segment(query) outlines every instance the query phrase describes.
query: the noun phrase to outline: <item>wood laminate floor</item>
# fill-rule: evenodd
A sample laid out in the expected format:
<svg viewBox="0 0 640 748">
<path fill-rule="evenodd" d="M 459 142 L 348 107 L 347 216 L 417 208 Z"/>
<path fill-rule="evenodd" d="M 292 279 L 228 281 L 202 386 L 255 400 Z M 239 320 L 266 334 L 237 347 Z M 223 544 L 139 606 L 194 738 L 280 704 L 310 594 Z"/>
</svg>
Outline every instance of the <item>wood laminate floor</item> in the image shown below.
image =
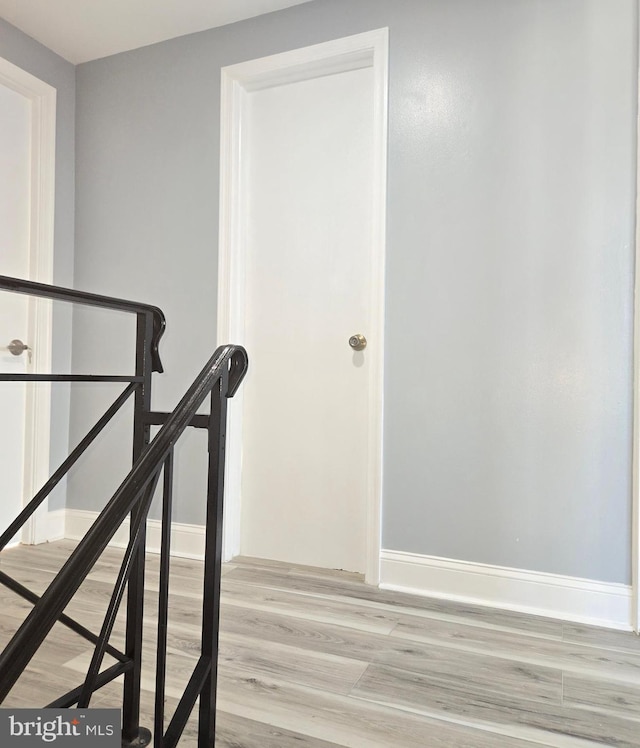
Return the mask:
<svg viewBox="0 0 640 748">
<path fill-rule="evenodd" d="M 241 558 L 224 568 L 216 748 L 498 748 L 640 746 L 640 639 L 634 635 L 521 614 L 383 591 L 364 585 L 360 576 Z M 198 656 L 202 563 L 175 558 L 172 562 L 168 655 L 167 712 L 170 717 Z M 78 684 L 91 656 L 87 643 L 58 624 L 3 706 L 40 706 Z M 68 540 L 40 546 L 11 548 L 0 555 L 0 568 L 36 591 L 44 590 L 75 545 Z M 122 553 L 109 548 L 66 611 L 98 632 Z M 147 587 L 146 657 L 143 678 L 143 723 L 151 728 L 154 675 L 155 616 L 158 558 L 150 554 Z M 5 644 L 31 607 L 2 587 L 0 591 L 0 644 Z M 121 688 L 116 682 L 97 693 L 92 706 L 119 706 Z M 195 747 L 196 724 L 192 719 L 179 745 Z M 122 647 L 123 626 L 120 618 L 111 641 Z"/>
</svg>

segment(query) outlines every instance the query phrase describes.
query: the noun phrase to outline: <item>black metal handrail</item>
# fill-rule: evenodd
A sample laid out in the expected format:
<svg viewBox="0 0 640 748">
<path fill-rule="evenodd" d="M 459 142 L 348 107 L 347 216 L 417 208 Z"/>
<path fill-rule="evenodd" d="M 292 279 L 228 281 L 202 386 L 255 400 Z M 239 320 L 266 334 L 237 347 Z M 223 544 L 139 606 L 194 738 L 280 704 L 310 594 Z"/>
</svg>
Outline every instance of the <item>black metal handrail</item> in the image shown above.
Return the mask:
<svg viewBox="0 0 640 748">
<path fill-rule="evenodd" d="M 218 348 L 148 447 L 71 555 L 0 656 L 0 702 L 4 699 L 41 644 L 116 532 L 134 508 L 144 490 L 163 467 L 165 459 L 207 396 L 231 364 L 233 382 L 230 378 L 227 397 L 232 397 L 246 369 L 246 351 L 237 345 Z"/>
<path fill-rule="evenodd" d="M 153 495 L 162 472 L 164 477 L 157 657 L 154 748 L 174 748 L 199 697 L 199 746 L 213 746 L 215 738 L 215 710 L 222 540 L 222 521 L 226 416 L 227 399 L 234 395 L 249 365 L 244 348 L 230 345 L 219 347 L 171 414 L 150 411 L 151 370 L 162 371 L 156 343 L 164 330 L 164 317 L 158 307 L 52 287 L 0 276 L 0 289 L 136 312 L 138 316 L 136 376 L 119 378 L 131 383 L 1 536 L 0 551 L 10 540 L 96 437 L 131 394 L 135 393 L 134 422 L 134 463 L 132 469 L 41 598 L 2 572 L 0 581 L 35 605 L 0 656 L 0 704 L 5 698 L 57 620 L 95 644 L 94 654 L 83 684 L 46 705 L 50 707 L 87 707 L 94 692 L 124 673 L 123 718 L 123 745 L 140 746 L 149 744 L 152 733 L 139 725 L 144 579 L 145 524 Z M 209 461 L 202 628 L 202 654 L 166 731 L 164 727 L 164 696 L 173 469 L 173 453 L 176 442 L 188 426 L 208 429 Z M 94 634 L 63 612 L 127 515 L 131 517 L 130 538 L 99 636 Z M 127 589 L 126 652 L 122 653 L 108 643 L 125 590 Z M 101 672 L 104 653 L 114 656 L 119 662 Z M 197 414 L 197 410 L 210 394 L 211 406 L 209 415 Z M 150 425 L 163 425 L 150 443 Z M 35 382 L 39 375 L 23 375 Z"/>
<path fill-rule="evenodd" d="M 152 318 L 153 333 L 150 345 L 150 350 L 153 364 L 152 370 L 159 373 L 163 373 L 163 368 L 159 353 L 159 342 L 166 328 L 166 322 L 164 314 L 159 307 L 143 303 L 56 286 L 0 275 L 0 290 L 56 300 L 141 314 L 149 314 Z"/>
</svg>

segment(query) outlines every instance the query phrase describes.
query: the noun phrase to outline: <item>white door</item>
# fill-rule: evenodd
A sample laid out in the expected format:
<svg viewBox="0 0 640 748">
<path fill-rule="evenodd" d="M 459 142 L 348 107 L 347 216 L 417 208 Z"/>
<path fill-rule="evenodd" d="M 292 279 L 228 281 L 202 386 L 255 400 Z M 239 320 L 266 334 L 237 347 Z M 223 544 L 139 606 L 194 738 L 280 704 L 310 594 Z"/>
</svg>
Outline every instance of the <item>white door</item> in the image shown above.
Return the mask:
<svg viewBox="0 0 640 748">
<path fill-rule="evenodd" d="M 31 103 L 28 98 L 0 84 L 0 275 L 29 278 L 30 218 Z M 23 500 L 26 387 L 20 383 L 0 382 L 0 474 L 3 478 L 0 506 L 0 531 L 5 529 L 22 508 Z M 2 292 L 0 296 L 0 371 L 7 373 L 26 373 L 27 353 L 14 357 L 6 347 L 14 339 L 28 341 L 28 301 L 26 296 Z"/>
<path fill-rule="evenodd" d="M 247 93 L 242 135 L 244 156 L 245 196 L 245 343 L 251 360 L 243 388 L 240 549 L 241 554 L 308 565 L 365 572 L 366 563 L 370 381 L 370 354 L 381 346 L 372 325 L 378 310 L 373 308 L 371 249 L 374 229 L 374 70 L 365 67 L 273 86 Z M 352 350 L 348 339 L 357 333 L 366 336 L 369 346 L 361 351 Z"/>
</svg>

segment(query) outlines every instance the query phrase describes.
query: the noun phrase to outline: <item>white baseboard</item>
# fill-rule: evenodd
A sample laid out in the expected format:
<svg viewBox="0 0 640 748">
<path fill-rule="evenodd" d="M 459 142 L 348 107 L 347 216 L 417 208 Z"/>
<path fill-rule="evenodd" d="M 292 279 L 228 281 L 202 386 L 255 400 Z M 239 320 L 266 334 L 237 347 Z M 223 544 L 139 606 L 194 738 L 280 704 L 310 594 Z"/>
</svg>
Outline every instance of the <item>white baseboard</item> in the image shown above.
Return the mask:
<svg viewBox="0 0 640 748">
<path fill-rule="evenodd" d="M 630 586 L 552 574 L 454 560 L 411 553 L 383 550 L 381 554 L 381 588 L 517 611 L 622 630 L 632 630 L 632 594 Z"/>
<path fill-rule="evenodd" d="M 205 544 L 205 527 L 201 525 L 195 525 L 173 522 L 171 533 L 171 556 L 203 560 Z M 65 514 L 65 529 L 63 537 L 79 541 L 86 533 L 97 517 L 97 512 L 73 509 L 60 510 Z M 147 551 L 153 553 L 159 553 L 161 542 L 161 521 L 150 519 L 147 522 Z M 116 533 L 110 544 L 115 547 L 123 548 L 127 545 L 129 537 L 129 523 L 127 519 Z"/>
<path fill-rule="evenodd" d="M 65 539 L 66 509 L 59 509 L 57 510 L 49 511 L 47 515 L 47 538 L 49 542 Z"/>
<path fill-rule="evenodd" d="M 381 550 L 381 588 L 425 596 L 476 604 L 622 630 L 632 630 L 632 591 L 630 586 L 560 575 L 468 562 L 404 552 Z M 97 512 L 72 509 L 49 511 L 50 540 L 65 538 L 80 540 L 97 517 Z M 171 552 L 173 556 L 202 560 L 204 556 L 205 526 L 173 522 L 171 537 Z M 150 519 L 147 523 L 147 551 L 160 553 L 161 521 Z M 116 534 L 110 544 L 116 547 L 125 547 L 128 541 L 128 520 Z"/>
</svg>

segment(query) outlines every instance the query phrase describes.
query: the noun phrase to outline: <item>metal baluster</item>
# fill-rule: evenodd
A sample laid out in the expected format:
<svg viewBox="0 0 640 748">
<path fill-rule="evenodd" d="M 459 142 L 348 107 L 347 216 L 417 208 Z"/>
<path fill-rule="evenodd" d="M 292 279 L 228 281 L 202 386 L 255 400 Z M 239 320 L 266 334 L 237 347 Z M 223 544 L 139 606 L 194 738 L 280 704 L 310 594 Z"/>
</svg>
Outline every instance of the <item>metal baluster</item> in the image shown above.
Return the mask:
<svg viewBox="0 0 640 748">
<path fill-rule="evenodd" d="M 145 552 L 146 544 L 146 526 L 142 526 L 140 533 L 139 545 L 133 560 L 127 595 L 126 653 L 133 661 L 133 667 L 125 676 L 124 680 L 122 730 L 122 748 L 141 748 L 150 744 L 152 735 L 149 730 L 139 726 L 144 601 Z M 151 410 L 151 393 L 153 318 L 150 313 L 138 313 L 137 318 L 136 361 L 136 375 L 144 378 L 142 388 L 136 391 L 134 409 L 134 432 L 133 463 L 141 456 L 149 444 L 150 436 L 150 427 L 145 420 L 145 414 Z M 135 512 L 131 514 L 131 532 L 133 533 Z"/>
<path fill-rule="evenodd" d="M 213 388 L 211 395 L 211 411 L 209 429 L 209 453 L 206 532 L 202 625 L 202 655 L 210 661 L 210 669 L 200 696 L 199 717 L 198 748 L 211 748 L 215 742 L 216 710 L 216 694 L 219 636 L 220 592 L 222 553 L 223 507 L 227 400 L 229 389 L 229 370 L 226 366 L 220 377 L 219 385 Z"/>
<path fill-rule="evenodd" d="M 164 741 L 164 708 L 166 673 L 166 652 L 167 644 L 170 549 L 172 513 L 173 467 L 173 448 L 164 462 L 164 479 L 162 529 L 158 605 L 158 621 L 156 679 L 155 714 L 154 733 L 154 748 L 162 748 Z"/>
</svg>

